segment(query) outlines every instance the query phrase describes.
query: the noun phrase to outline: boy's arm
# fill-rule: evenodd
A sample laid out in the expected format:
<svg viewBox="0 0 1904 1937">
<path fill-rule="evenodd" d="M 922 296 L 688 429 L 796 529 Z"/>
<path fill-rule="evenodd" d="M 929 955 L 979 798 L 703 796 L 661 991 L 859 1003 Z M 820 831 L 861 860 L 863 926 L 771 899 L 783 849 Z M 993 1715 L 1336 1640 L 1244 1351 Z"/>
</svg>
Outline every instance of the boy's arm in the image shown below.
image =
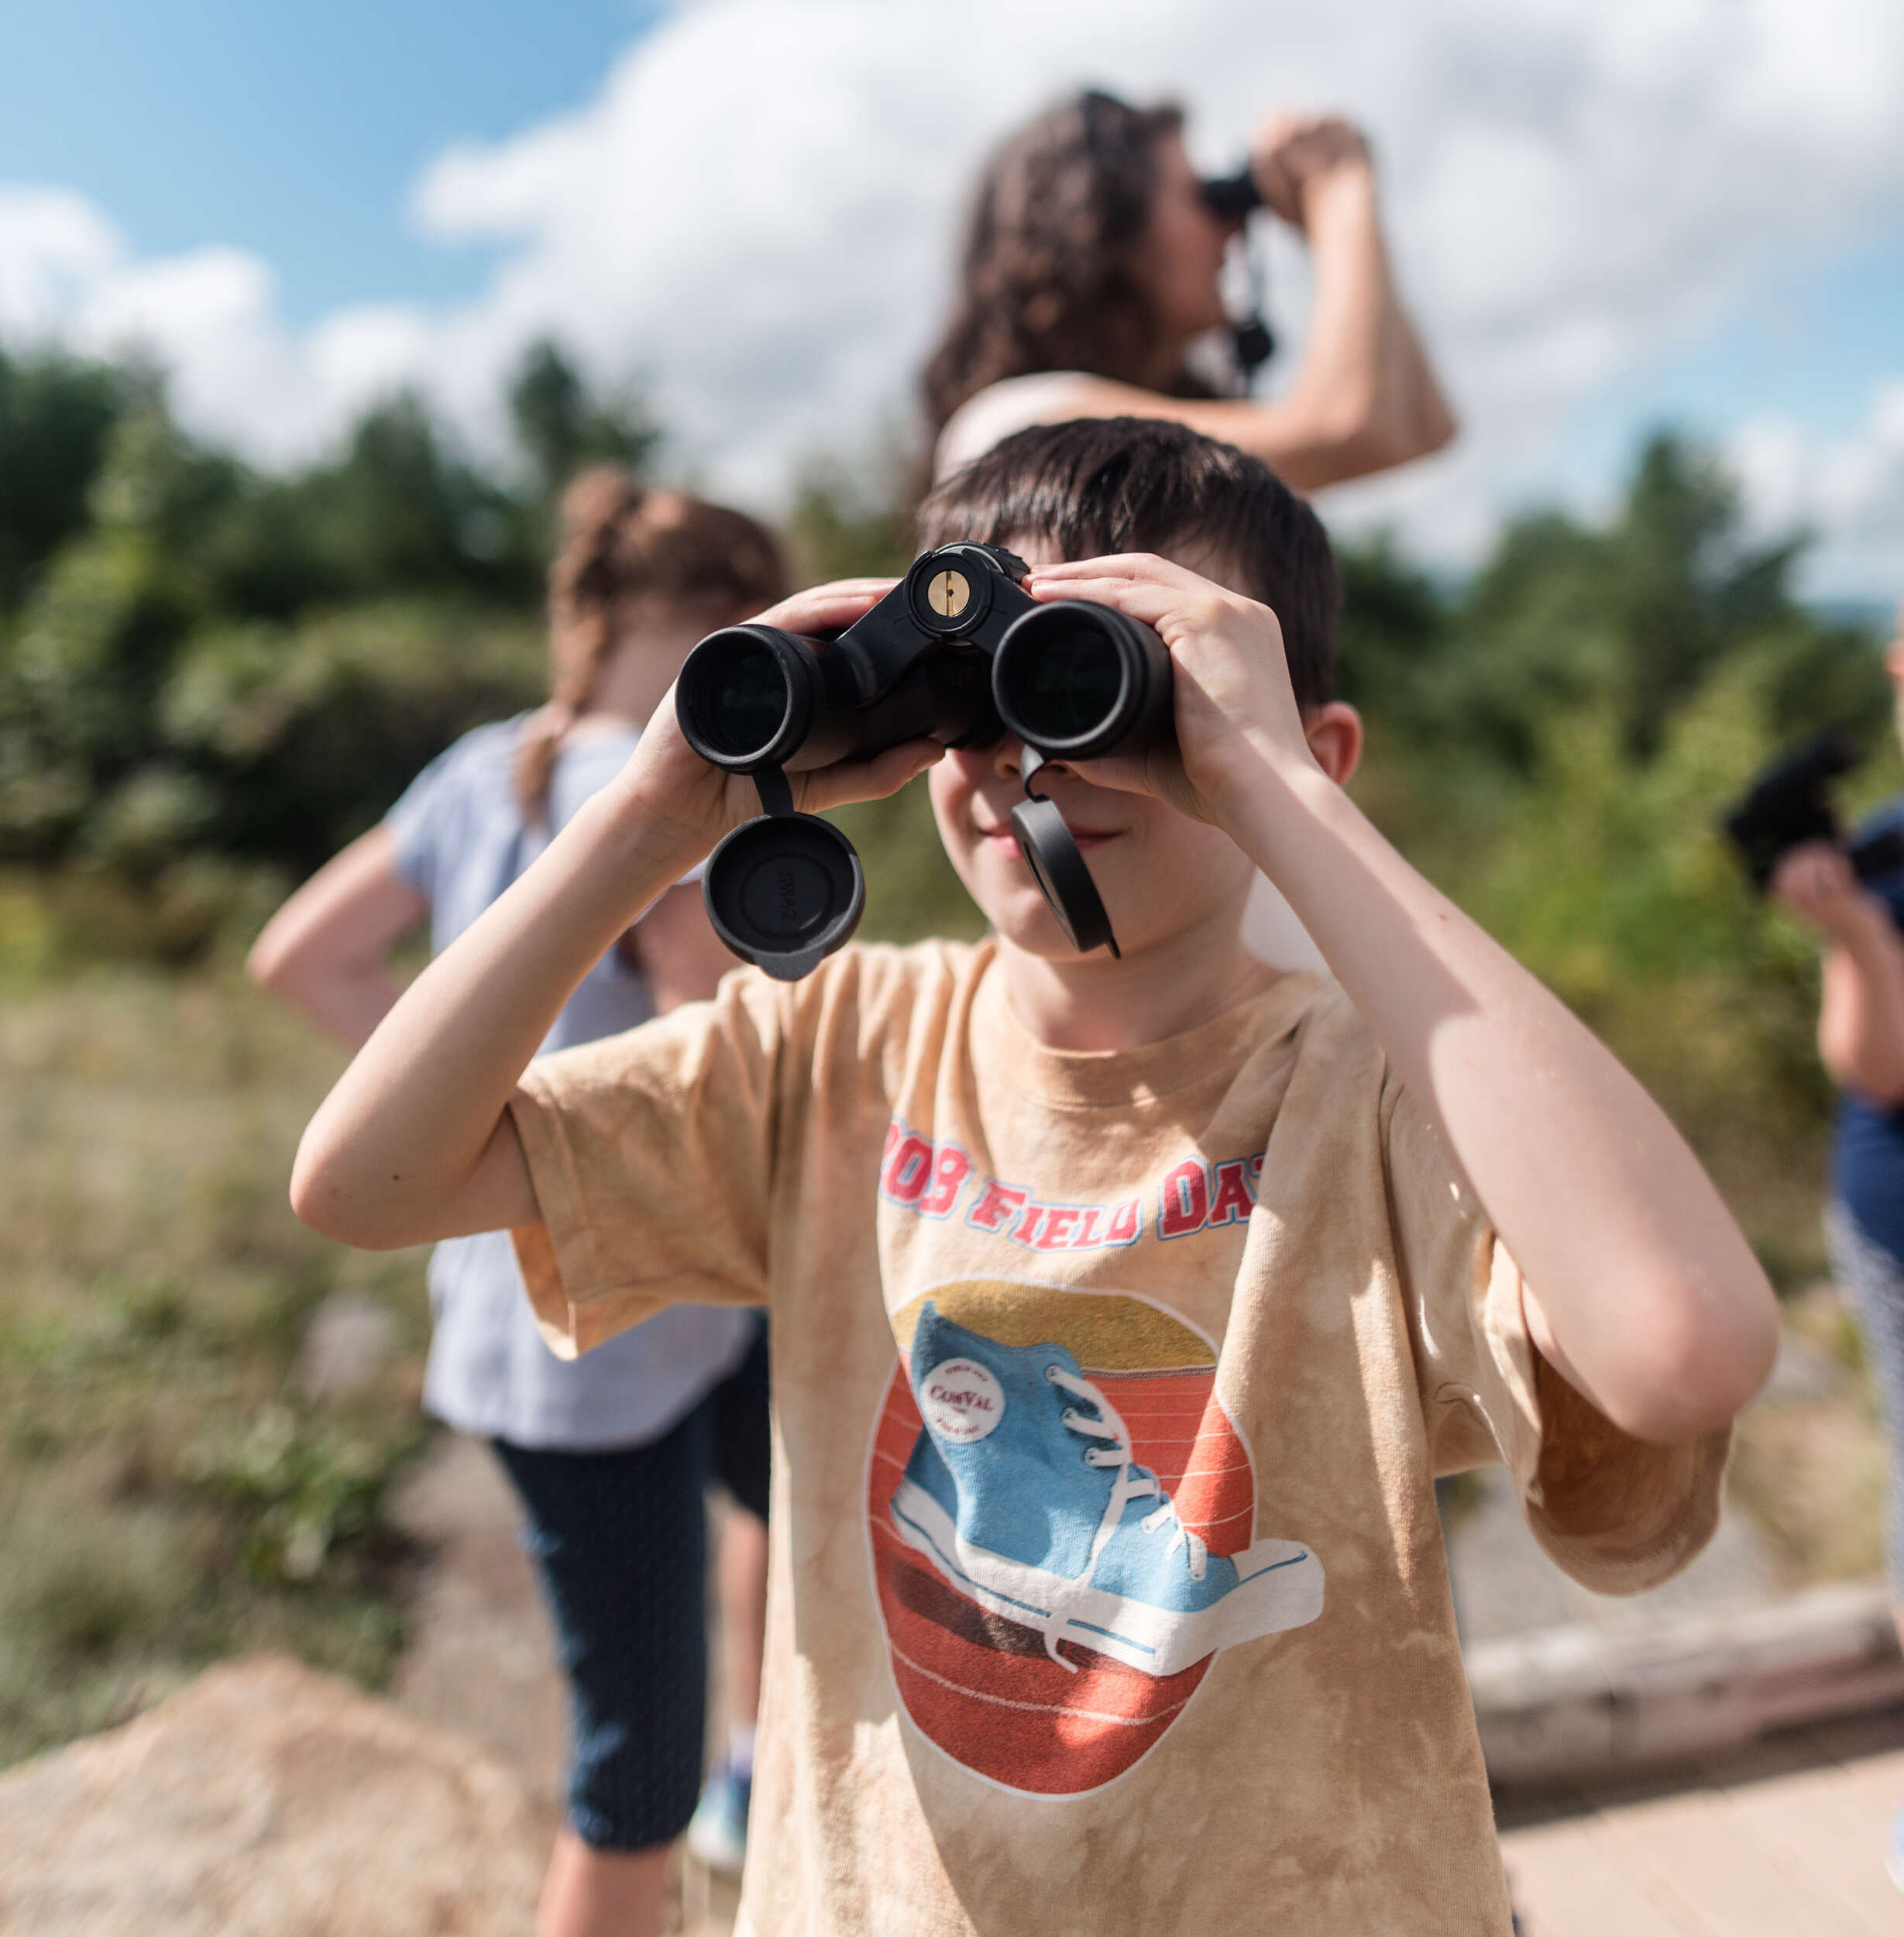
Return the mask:
<svg viewBox="0 0 1904 1937">
<path fill-rule="evenodd" d="M 1315 763 L 1288 681 L 1279 627 L 1266 609 L 1162 560 L 1107 559 L 1033 575 L 1039 597 L 1100 599 L 1158 628 L 1174 653 L 1180 753 L 1153 754 L 1141 772 L 1102 762 L 1088 771 L 1105 784 L 1137 784 L 1225 829 L 1286 895 L 1401 1077 L 1442 1137 L 1529 1287 L 1528 1323 L 1536 1347 L 1614 1423 L 1638 1438 L 1668 1443 L 1709 1431 L 1730 1419 L 1764 1381 L 1776 1348 L 1776 1308 L 1765 1275 L 1713 1185 L 1664 1114 L 1618 1062 L 1556 998 L 1401 857 Z"/>
<path fill-rule="evenodd" d="M 541 1216 L 508 1106 L 522 1072 L 586 972 L 647 907 L 706 855 L 723 834 L 758 810 L 752 783 L 710 768 L 689 748 L 676 724 L 671 689 L 623 774 L 586 803 L 536 862 L 411 984 L 350 1065 L 306 1130 L 293 1174 L 292 1202 L 300 1217 L 328 1234 L 367 1248 L 391 1248 L 466 1233 L 535 1223 Z M 808 811 L 891 793 L 940 755 L 937 745 L 911 741 L 868 762 L 789 776 L 796 804 Z M 890 582 L 858 580 L 801 593 L 763 615 L 765 621 L 808 633 L 851 624 L 888 589 Z"/>
</svg>

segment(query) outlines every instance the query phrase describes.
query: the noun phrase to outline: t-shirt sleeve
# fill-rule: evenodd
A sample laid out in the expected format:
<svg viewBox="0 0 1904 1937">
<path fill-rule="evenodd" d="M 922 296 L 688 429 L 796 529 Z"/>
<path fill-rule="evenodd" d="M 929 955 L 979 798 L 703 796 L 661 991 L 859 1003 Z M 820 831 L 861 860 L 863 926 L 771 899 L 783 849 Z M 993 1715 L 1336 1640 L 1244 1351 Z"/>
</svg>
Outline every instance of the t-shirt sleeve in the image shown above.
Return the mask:
<svg viewBox="0 0 1904 1937">
<path fill-rule="evenodd" d="M 1427 1118 L 1404 1089 L 1391 1080 L 1383 1098 L 1390 1202 L 1403 1295 L 1413 1338 L 1430 1458 L 1438 1475 L 1500 1460 L 1514 1477 L 1530 1527 L 1541 1547 L 1573 1578 L 1603 1594 L 1635 1593 L 1658 1584 L 1686 1564 L 1707 1543 L 1717 1526 L 1730 1428 L 1680 1443 L 1663 1446 L 1634 1439 L 1613 1424 L 1541 1357 L 1528 1334 L 1521 1275 Z"/>
<path fill-rule="evenodd" d="M 416 776 L 386 814 L 383 824 L 394 838 L 395 870 L 407 883 L 432 903 L 438 900 L 438 872 L 445 841 L 451 807 L 452 766 L 461 741 L 439 755 Z"/>
<path fill-rule="evenodd" d="M 777 986 L 751 972 L 728 976 L 713 1002 L 693 1003 L 626 1033 L 537 1058 L 526 1072 L 511 1104 L 543 1222 L 511 1233 L 537 1319 L 552 1350 L 570 1358 L 675 1302 L 764 1304 L 768 1293 L 768 1235 L 782 1020 Z"/>
</svg>

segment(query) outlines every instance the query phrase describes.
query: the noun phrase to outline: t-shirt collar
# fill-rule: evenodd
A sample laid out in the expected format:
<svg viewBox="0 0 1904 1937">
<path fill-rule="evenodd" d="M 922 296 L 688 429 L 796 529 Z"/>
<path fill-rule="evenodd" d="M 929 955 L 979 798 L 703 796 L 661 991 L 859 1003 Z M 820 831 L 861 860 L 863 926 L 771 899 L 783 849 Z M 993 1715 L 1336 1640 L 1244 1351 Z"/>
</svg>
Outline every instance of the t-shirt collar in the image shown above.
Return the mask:
<svg viewBox="0 0 1904 1937">
<path fill-rule="evenodd" d="M 1284 971 L 1270 986 L 1187 1030 L 1131 1050 L 1083 1051 L 1053 1048 L 1040 1041 L 1012 1010 L 995 944 L 974 999 L 972 1023 L 974 1055 L 981 1068 L 1019 1092 L 1057 1104 L 1087 1108 L 1123 1106 L 1174 1095 L 1207 1080 L 1229 1081 L 1250 1055 L 1287 1034 L 1325 986 L 1319 976 L 1301 971 Z"/>
</svg>

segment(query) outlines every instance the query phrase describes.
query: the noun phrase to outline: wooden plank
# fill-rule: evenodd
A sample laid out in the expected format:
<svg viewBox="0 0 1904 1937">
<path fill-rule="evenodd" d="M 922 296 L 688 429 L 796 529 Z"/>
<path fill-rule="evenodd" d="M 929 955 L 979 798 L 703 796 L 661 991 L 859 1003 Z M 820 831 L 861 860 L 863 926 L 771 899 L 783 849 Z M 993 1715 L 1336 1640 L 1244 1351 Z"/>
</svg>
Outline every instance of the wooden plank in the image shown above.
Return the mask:
<svg viewBox="0 0 1904 1937">
<path fill-rule="evenodd" d="M 1764 1606 L 1704 1613 L 1625 1629 L 1580 1625 L 1471 1646 L 1464 1653 L 1483 1750 L 1496 1786 L 1531 1784 L 1688 1759 L 1740 1747 L 1768 1731 L 1904 1701 L 1904 1660 L 1884 1587 L 1862 1584 L 1833 1585 Z"/>
<path fill-rule="evenodd" d="M 1904 1928 L 1904 1901 L 1883 1868 L 1892 1820 L 1904 1801 L 1904 1756 L 1893 1754 L 1853 1768 L 1829 1767 L 1765 1783 L 1738 1785 L 1724 1792 L 1724 1801 L 1752 1837 L 1796 1878 L 1803 1879 L 1820 1904 L 1834 1906 L 1846 1937 L 1887 1937 Z"/>
<path fill-rule="evenodd" d="M 1863 1931 L 1847 1930 L 1840 1908 L 1823 1900 L 1816 1877 L 1794 1877 L 1754 1831 L 1748 1818 L 1724 1794 L 1702 1789 L 1669 1799 L 1636 1806 L 1593 1819 L 1596 1838 L 1610 1862 L 1638 1864 L 1670 1897 L 1700 1921 L 1692 1926 L 1719 1937 L 1865 1937 Z"/>
<path fill-rule="evenodd" d="M 1596 1835 L 1594 1818 L 1513 1831 L 1502 1839 L 1511 1898 L 1526 1937 L 1724 1937 L 1676 1905 L 1661 1901 L 1639 1867 L 1613 1860 Z"/>
</svg>

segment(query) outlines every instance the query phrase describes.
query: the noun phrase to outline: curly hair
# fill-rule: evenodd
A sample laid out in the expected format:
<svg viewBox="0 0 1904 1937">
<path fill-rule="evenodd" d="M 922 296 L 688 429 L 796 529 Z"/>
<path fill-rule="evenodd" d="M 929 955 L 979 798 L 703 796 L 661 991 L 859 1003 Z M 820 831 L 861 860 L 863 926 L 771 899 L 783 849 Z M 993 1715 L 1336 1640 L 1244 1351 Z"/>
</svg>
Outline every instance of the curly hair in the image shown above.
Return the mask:
<svg viewBox="0 0 1904 1937">
<path fill-rule="evenodd" d="M 986 163 L 967 220 L 953 316 L 925 368 L 921 389 L 933 438 L 960 405 L 993 383 L 1017 375 L 1076 370 L 1112 379 L 1150 384 L 1160 335 L 1153 304 L 1129 269 L 1131 254 L 1146 230 L 1156 186 L 1158 143 L 1181 129 L 1182 110 L 1170 103 L 1139 110 L 1106 93 L 1091 89 L 1057 103 L 1006 141 Z M 1209 387 L 1184 369 L 1167 386 L 1177 395 L 1211 394 Z"/>
<path fill-rule="evenodd" d="M 686 609 L 706 608 L 710 624 L 737 611 L 768 605 L 785 595 L 789 581 L 781 548 L 772 532 L 743 513 L 676 493 L 646 487 L 624 469 L 603 465 L 584 471 L 569 486 L 562 503 L 562 538 L 548 580 L 550 702 L 526 721 L 515 748 L 514 788 L 526 820 L 537 824 L 545 820 L 550 776 L 561 743 L 577 718 L 588 709 L 601 668 L 624 634 L 631 600 L 647 595 Z"/>
</svg>

